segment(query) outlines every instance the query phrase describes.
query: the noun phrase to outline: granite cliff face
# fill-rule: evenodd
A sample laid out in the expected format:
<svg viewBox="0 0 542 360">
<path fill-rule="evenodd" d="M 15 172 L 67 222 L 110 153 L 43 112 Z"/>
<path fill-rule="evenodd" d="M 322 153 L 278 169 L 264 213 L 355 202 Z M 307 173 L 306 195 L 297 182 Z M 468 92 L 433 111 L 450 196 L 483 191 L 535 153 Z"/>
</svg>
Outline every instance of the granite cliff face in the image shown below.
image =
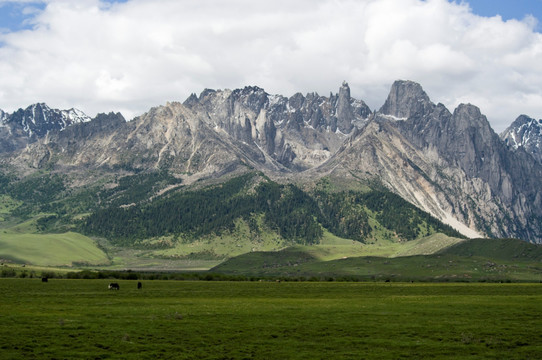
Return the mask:
<svg viewBox="0 0 542 360">
<path fill-rule="evenodd" d="M 284 182 L 315 182 L 324 175 L 356 182 L 379 183 L 468 236 L 518 237 L 533 242 L 542 242 L 542 190 L 539 185 L 542 174 L 542 165 L 526 152 L 512 149 L 494 133 L 487 120 L 476 106 L 462 104 L 451 113 L 443 104 L 434 104 L 419 84 L 408 81 L 396 81 L 380 111 L 372 112 L 362 101 L 351 98 L 349 86 L 344 82 L 337 93 L 326 97 L 313 93 L 288 97 L 269 94 L 257 86 L 234 90 L 205 90 L 197 97 L 194 93 L 183 103 L 170 103 L 152 109 L 127 123 L 120 114 L 101 114 L 90 122 L 74 123 L 59 131 L 33 132 L 37 140 L 25 146 L 24 150 L 14 151 L 3 161 L 20 168 L 84 172 L 90 169 L 103 169 L 107 171 L 143 171 L 153 169 L 166 169 L 187 180 L 218 179 L 227 174 L 255 169 Z"/>
</svg>

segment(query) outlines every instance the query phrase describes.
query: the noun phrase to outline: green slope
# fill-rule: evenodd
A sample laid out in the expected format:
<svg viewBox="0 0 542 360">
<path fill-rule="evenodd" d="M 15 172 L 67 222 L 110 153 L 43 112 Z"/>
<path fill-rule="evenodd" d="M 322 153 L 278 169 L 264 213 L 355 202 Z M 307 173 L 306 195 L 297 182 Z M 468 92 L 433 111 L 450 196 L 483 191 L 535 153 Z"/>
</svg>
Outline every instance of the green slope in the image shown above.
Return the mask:
<svg viewBox="0 0 542 360">
<path fill-rule="evenodd" d="M 248 224 L 251 233 L 257 234 L 270 230 L 292 244 L 312 245 L 321 243 L 325 231 L 341 238 L 354 240 L 361 243 L 374 243 L 384 239 L 393 242 L 415 240 L 441 232 L 451 236 L 462 237 L 456 231 L 392 193 L 384 189 L 357 191 L 328 192 L 321 189 L 305 190 L 293 184 L 278 184 L 257 173 L 250 173 L 210 186 L 172 192 L 145 202 L 134 201 L 131 206 L 106 206 L 91 213 L 80 225 L 83 233 L 106 238 L 121 246 L 139 246 L 146 243 L 148 239 L 170 236 L 195 241 L 213 234 L 220 235 L 235 230 L 236 222 L 242 219 Z"/>
<path fill-rule="evenodd" d="M 105 253 L 100 249 L 96 245 L 91 239 L 83 235 L 73 232 L 69 232 L 62 234 L 20 234 L 16 233 L 0 232 L 0 258 L 7 259 L 20 263 L 25 263 L 44 266 L 67 266 L 89 264 L 87 265 L 107 264 L 109 261 Z"/>
<path fill-rule="evenodd" d="M 77 263 L 98 264 L 119 268 L 185 269 L 190 266 L 200 269 L 214 265 L 225 259 L 232 258 L 213 270 L 246 274 L 330 275 L 374 277 L 378 276 L 451 277 L 472 276 L 469 267 L 479 269 L 481 264 L 499 262 L 509 267 L 516 261 L 535 264 L 530 269 L 536 269 L 541 257 L 539 248 L 525 242 L 508 240 L 466 241 L 457 232 L 380 186 L 370 184 L 348 187 L 324 178 L 312 187 L 273 182 L 262 174 L 253 172 L 219 182 L 201 183 L 183 187 L 178 179 L 166 172 L 150 172 L 121 177 L 96 177 L 100 180 L 81 188 L 70 187 L 71 178 L 44 172 L 25 179 L 2 178 L 6 186 L 0 187 L 0 257 L 21 262 L 53 266 Z M 431 258 L 417 256 L 436 254 L 455 264 L 456 258 L 468 258 L 451 272 L 449 266 L 436 260 L 429 268 L 419 262 Z M 112 261 L 90 239 L 68 230 L 78 231 L 97 237 Z M 485 274 L 481 272 L 474 275 L 481 279 Z M 373 258 L 370 263 L 363 261 L 369 257 Z"/>
<path fill-rule="evenodd" d="M 396 246 L 394 254 L 387 248 L 387 256 L 365 256 L 347 257 L 331 260 L 323 260 L 317 256 L 319 248 L 293 248 L 277 252 L 246 254 L 232 259 L 212 269 L 219 273 L 243 275 L 298 277 L 323 279 L 332 278 L 349 278 L 361 280 L 428 281 L 542 281 L 542 246 L 525 243 L 515 239 L 498 239 L 468 240 L 453 244 L 453 240 L 436 237 L 419 240 L 417 245 L 409 244 Z M 451 244 L 437 253 L 430 255 L 393 256 L 403 253 L 411 253 L 414 249 L 425 250 L 447 244 Z"/>
<path fill-rule="evenodd" d="M 497 260 L 514 261 L 542 261 L 542 246 L 515 239 L 473 239 L 457 244 L 441 251 L 441 254 L 453 255 L 467 257 L 484 257 Z"/>
</svg>

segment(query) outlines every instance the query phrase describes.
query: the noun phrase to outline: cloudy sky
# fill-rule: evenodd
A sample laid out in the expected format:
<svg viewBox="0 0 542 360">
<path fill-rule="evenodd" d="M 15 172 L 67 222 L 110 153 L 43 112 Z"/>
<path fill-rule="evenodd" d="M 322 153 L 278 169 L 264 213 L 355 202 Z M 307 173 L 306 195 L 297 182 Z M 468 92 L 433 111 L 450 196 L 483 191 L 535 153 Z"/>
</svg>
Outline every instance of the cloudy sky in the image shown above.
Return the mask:
<svg viewBox="0 0 542 360">
<path fill-rule="evenodd" d="M 129 119 L 167 101 L 183 101 L 192 93 L 199 93 L 205 88 L 222 89 L 258 85 L 269 93 L 290 96 L 297 92 L 317 92 L 322 95 L 337 92 L 344 79 L 350 84 L 352 96 L 365 101 L 373 109 L 378 109 L 384 102 L 394 79 L 406 79 L 419 82 L 435 103 L 442 102 L 452 111 L 460 103 L 471 103 L 479 106 L 497 132 L 503 131 L 520 113 L 542 119 L 542 0 L 281 0 L 267 1 L 245 0 L 127 0 L 120 1 L 90 0 L 0 0 L 0 108 L 8 113 L 36 102 L 46 102 L 49 106 L 62 109 L 76 107 L 93 116 L 99 112 L 120 111 Z"/>
</svg>

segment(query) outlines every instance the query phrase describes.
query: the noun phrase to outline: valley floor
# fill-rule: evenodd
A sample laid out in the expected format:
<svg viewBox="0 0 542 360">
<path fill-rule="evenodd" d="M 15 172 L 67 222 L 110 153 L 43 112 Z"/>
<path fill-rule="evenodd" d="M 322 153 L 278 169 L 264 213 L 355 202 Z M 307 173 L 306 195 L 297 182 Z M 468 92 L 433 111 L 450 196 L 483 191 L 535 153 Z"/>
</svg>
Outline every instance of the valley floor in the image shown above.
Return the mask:
<svg viewBox="0 0 542 360">
<path fill-rule="evenodd" d="M 3 335 L 0 350 L 3 358 L 102 358 L 145 359 L 164 358 L 187 359 L 268 359 L 272 358 L 295 359 L 333 358 L 338 359 L 396 359 L 400 358 L 441 359 L 473 358 L 478 359 L 538 359 L 542 353 L 541 336 L 542 287 L 537 284 L 451 284 L 288 282 L 230 282 L 144 281 L 142 289 L 137 289 L 135 281 L 119 280 L 120 290 L 107 290 L 108 280 L 53 280 L 43 284 L 39 279 L 0 279 L 2 299 L 0 331 Z"/>
</svg>

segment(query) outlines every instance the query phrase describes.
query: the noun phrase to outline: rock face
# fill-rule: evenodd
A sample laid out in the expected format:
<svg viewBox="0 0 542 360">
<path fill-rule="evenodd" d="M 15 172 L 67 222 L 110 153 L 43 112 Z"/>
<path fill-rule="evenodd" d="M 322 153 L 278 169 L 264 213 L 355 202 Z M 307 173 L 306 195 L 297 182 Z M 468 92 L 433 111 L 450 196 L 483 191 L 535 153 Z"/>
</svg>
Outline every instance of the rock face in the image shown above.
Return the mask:
<svg viewBox="0 0 542 360">
<path fill-rule="evenodd" d="M 509 151 L 505 144 L 491 128 L 487 120 L 476 106 L 461 104 L 452 114 L 442 105 L 431 104 L 423 96 L 420 102 L 402 101 L 403 106 L 395 107 L 396 112 L 388 115 L 398 116 L 410 114 L 405 120 L 398 121 L 393 124 L 406 139 L 429 161 L 430 167 L 419 166 L 430 181 L 437 185 L 436 192 L 440 187 L 449 199 L 441 204 L 441 208 L 446 208 L 461 221 L 491 236 L 512 236 L 531 239 L 542 239 L 542 230 L 539 223 L 542 218 L 542 188 L 539 180 L 542 175 L 541 166 L 523 153 Z M 394 93 L 412 94 L 412 83 L 397 82 L 392 88 L 392 92 L 386 103 L 393 103 Z M 384 106 L 380 112 L 390 109 Z"/>
<path fill-rule="evenodd" d="M 515 237 L 534 242 L 542 242 L 542 165 L 525 151 L 510 148 L 491 128 L 486 118 L 476 106 L 461 104 L 451 113 L 443 104 L 433 104 L 420 85 L 409 81 L 396 81 L 380 111 L 373 113 L 362 101 L 351 98 L 348 84 L 343 83 L 337 94 L 326 97 L 313 93 L 305 95 L 298 93 L 290 97 L 269 94 L 257 86 L 234 90 L 205 90 L 198 96 L 193 94 L 183 103 L 171 103 L 151 109 L 145 114 L 126 123 L 120 114 L 101 114 L 89 122 L 76 122 L 57 131 L 40 132 L 31 130 L 37 139 L 20 151 L 13 152 L 7 161 L 20 167 L 52 168 L 58 171 L 86 171 L 90 168 L 129 171 L 165 169 L 189 179 L 215 178 L 250 167 L 286 181 L 314 181 L 323 176 L 332 176 L 353 181 L 376 181 L 470 237 L 485 236 Z M 18 130 L 29 139 L 24 127 L 6 126 L 10 118 L 0 129 Z"/>
<path fill-rule="evenodd" d="M 121 114 L 100 115 L 90 122 L 70 126 L 59 132 L 52 132 L 25 150 L 19 158 L 35 167 L 51 166 L 49 159 L 54 159 L 56 165 L 74 167 L 124 167 L 140 169 L 153 168 L 170 168 L 180 172 L 213 174 L 223 172 L 240 164 L 244 164 L 266 171 L 287 173 L 301 171 L 321 164 L 334 154 L 356 126 L 362 126 L 371 112 L 365 103 L 351 98 L 348 85 L 344 82 L 338 94 L 325 97 L 312 93 L 305 96 L 298 93 L 289 98 L 277 95 L 270 95 L 258 87 L 247 87 L 235 90 L 204 90 L 200 96 L 192 95 L 183 103 L 173 103 L 152 109 L 147 113 L 129 122 L 120 121 Z"/>
<path fill-rule="evenodd" d="M 525 115 L 521 115 L 502 133 L 500 135 L 501 139 L 511 148 L 515 150 L 521 149 L 532 155 L 539 163 L 542 163 L 542 119 L 536 120 Z"/>
<path fill-rule="evenodd" d="M 7 114 L 0 110 L 0 152 L 7 152 L 22 149 L 28 144 L 36 141 L 51 132 L 60 131 L 73 124 L 90 121 L 91 119 L 81 111 L 76 109 L 64 110 L 52 109 L 43 103 L 38 103 L 30 106 L 25 109 L 20 109 L 12 114 Z"/>
<path fill-rule="evenodd" d="M 384 115 L 389 115 L 398 119 L 406 119 L 406 118 L 418 116 L 427 112 L 433 105 L 425 92 L 420 85 L 414 82 L 399 80 L 393 84 L 387 99 L 379 112 Z"/>
<path fill-rule="evenodd" d="M 317 165 L 328 159 L 339 147 L 356 124 L 362 124 L 371 112 L 365 103 L 351 98 L 348 84 L 343 83 L 338 94 L 325 98 L 313 92 L 304 96 L 298 93 L 289 98 L 278 95 L 270 95 L 258 87 L 247 87 L 233 91 L 227 90 L 218 91 L 204 90 L 198 98 L 194 94 L 183 104 L 196 112 L 205 114 L 214 128 L 224 132 L 234 139 L 250 147 L 255 147 L 262 152 L 264 156 L 275 161 L 287 170 L 304 170 Z"/>
<path fill-rule="evenodd" d="M 75 125 L 70 127 L 65 131 L 52 134 L 29 146 L 17 158 L 36 168 L 53 165 L 62 168 L 97 168 L 130 170 L 167 169 L 180 173 L 198 173 L 218 176 L 233 163 L 238 163 L 239 159 L 236 152 L 229 143 L 224 142 L 206 121 L 179 103 L 168 103 L 167 105 L 153 108 L 145 114 L 129 122 L 125 122 L 120 114 L 102 114 L 89 123 Z"/>
</svg>

